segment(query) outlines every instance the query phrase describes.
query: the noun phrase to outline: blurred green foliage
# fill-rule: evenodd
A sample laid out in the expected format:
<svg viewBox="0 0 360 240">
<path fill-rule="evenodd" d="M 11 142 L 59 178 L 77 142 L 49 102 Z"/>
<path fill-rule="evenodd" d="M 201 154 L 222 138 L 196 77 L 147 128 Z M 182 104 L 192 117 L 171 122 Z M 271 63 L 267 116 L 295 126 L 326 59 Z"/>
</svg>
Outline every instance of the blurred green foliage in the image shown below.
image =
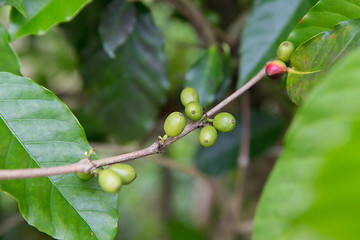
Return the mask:
<svg viewBox="0 0 360 240">
<path fill-rule="evenodd" d="M 75 114 L 85 129 L 88 139 L 93 142 L 100 158 L 138 149 L 153 142 L 162 132 L 163 119 L 170 111 L 182 111 L 178 95 L 186 84 L 196 86 L 207 106 L 212 106 L 237 87 L 241 85 L 275 53 L 277 43 L 284 39 L 296 23 L 315 1 L 311 0 L 286 1 L 288 0 L 255 1 L 251 15 L 240 38 L 243 27 L 241 23 L 253 2 L 249 0 L 201 0 L 191 1 L 211 25 L 217 44 L 210 48 L 203 41 L 191 18 L 169 1 L 155 1 L 125 2 L 134 10 L 135 22 L 127 25 L 128 16 L 121 11 L 111 15 L 112 3 L 120 3 L 125 1 L 96 0 L 83 9 L 71 21 L 52 28 L 44 36 L 28 36 L 12 42 L 12 46 L 20 59 L 21 73 L 53 91 Z M 206 149 L 199 146 L 198 139 L 199 131 L 195 131 L 166 149 L 165 154 L 131 162 L 139 176 L 130 186 L 124 186 L 119 195 L 119 217 L 117 239 L 125 240 L 160 239 L 216 239 L 220 225 L 221 213 L 207 185 L 202 179 L 163 167 L 156 161 L 157 157 L 190 167 L 196 167 L 212 181 L 222 184 L 221 190 L 227 200 L 232 190 L 240 143 L 241 123 L 239 115 L 236 131 L 220 135 L 217 142 L 212 148 Z M 282 89 L 270 85 L 268 89 L 254 88 L 251 92 L 252 109 L 261 109 L 252 112 L 251 127 L 251 160 L 262 159 L 261 163 L 251 162 L 249 174 L 250 178 L 258 172 L 267 174 L 271 170 L 273 156 L 283 132 L 292 116 L 292 112 L 282 103 L 287 99 Z M 49 237 L 22 221 L 0 236 L 1 239 L 45 239 Z M 242 206 L 248 220 L 252 220 L 259 191 L 264 183 L 261 177 L 247 185 Z M 8 196 L 0 193 L 0 228 L 17 211 L 15 202 Z M 124 41 L 112 42 L 111 51 L 106 52 L 104 46 L 110 40 L 102 35 L 103 23 L 107 33 L 125 33 Z M 26 21 L 17 11 L 12 16 L 13 24 L 23 22 L 25 28 L 18 33 L 12 33 L 15 38 L 26 32 Z M 6 29 L 9 24 L 7 20 L 9 8 L 0 8 L 1 21 Z M 227 106 L 227 111 L 235 113 L 240 112 L 239 101 Z M 48 29 L 37 29 L 41 24 L 29 26 L 36 35 Z M 249 239 L 250 231 L 238 233 L 237 239 Z M 8 40 L 3 38 L 0 47 L 9 50 Z M 226 36 L 233 36 L 235 28 L 236 44 Z M 116 146 L 114 152 L 104 146 Z M 256 192 L 255 197 L 248 197 L 251 191 Z M 108 52 L 113 52 L 115 57 L 110 59 Z M 34 10 L 33 16 L 42 15 Z"/>
</svg>

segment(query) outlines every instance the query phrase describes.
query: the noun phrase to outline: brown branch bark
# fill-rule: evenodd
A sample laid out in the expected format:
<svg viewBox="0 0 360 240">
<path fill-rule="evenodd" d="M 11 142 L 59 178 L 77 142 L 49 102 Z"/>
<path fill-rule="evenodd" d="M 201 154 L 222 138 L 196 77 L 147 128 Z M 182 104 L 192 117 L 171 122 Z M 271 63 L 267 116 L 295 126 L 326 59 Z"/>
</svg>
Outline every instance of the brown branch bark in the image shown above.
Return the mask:
<svg viewBox="0 0 360 240">
<path fill-rule="evenodd" d="M 207 112 L 202 119 L 196 122 L 191 122 L 186 125 L 185 128 L 181 134 L 175 137 L 171 137 L 163 142 L 159 141 L 155 142 L 148 147 L 140 150 L 103 159 L 90 161 L 89 159 L 81 159 L 79 162 L 67 165 L 54 167 L 42 168 L 22 169 L 0 170 L 0 179 L 17 179 L 58 175 L 77 172 L 82 172 L 86 173 L 94 171 L 99 167 L 132 160 L 145 157 L 146 156 L 161 153 L 164 149 L 170 145 L 196 129 L 203 127 L 205 116 L 210 117 L 234 100 L 258 82 L 265 76 L 264 68 L 260 70 L 261 71 L 242 87 L 229 96 Z"/>
<path fill-rule="evenodd" d="M 265 75 L 265 68 L 262 68 L 256 75 L 240 88 L 229 96 L 223 100 L 214 107 L 207 112 L 208 117 L 213 115 L 224 107 L 231 102 L 241 95 L 262 79 Z"/>
<path fill-rule="evenodd" d="M 186 18 L 188 19 L 195 29 L 198 34 L 198 35 L 206 47 L 216 42 L 215 34 L 214 34 L 210 25 L 202 13 L 194 3 L 190 0 L 162 0 L 168 2 L 173 5 L 176 10 Z"/>
<path fill-rule="evenodd" d="M 232 212 L 232 221 L 235 225 L 233 226 L 240 225 L 241 216 L 242 202 L 244 197 L 245 185 L 246 181 L 247 171 L 250 161 L 250 148 L 251 126 L 251 119 L 250 98 L 248 93 L 245 93 L 242 97 L 241 107 L 242 119 L 241 134 L 240 153 L 237 160 L 237 165 L 238 167 L 236 179 L 234 192 L 231 200 Z"/>
<path fill-rule="evenodd" d="M 161 158 L 153 159 L 151 160 L 155 162 L 162 165 L 163 166 L 186 174 L 197 178 L 202 180 L 208 185 L 212 192 L 215 199 L 218 203 L 221 208 L 225 208 L 226 202 L 226 201 L 216 185 L 210 178 L 194 167 L 178 163 L 179 162 L 172 161 L 167 158 L 163 157 L 159 157 Z"/>
<path fill-rule="evenodd" d="M 20 213 L 21 212 L 18 212 L 16 213 L 4 220 L 0 223 L 0 237 L 18 225 L 24 221 L 24 219 Z"/>
</svg>

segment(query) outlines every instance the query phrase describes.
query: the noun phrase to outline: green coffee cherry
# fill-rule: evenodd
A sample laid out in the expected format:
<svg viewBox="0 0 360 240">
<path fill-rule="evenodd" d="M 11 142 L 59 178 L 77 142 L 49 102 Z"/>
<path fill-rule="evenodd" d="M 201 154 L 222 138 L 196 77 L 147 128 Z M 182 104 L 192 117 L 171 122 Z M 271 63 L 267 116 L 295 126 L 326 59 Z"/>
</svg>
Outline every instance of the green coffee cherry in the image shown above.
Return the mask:
<svg viewBox="0 0 360 240">
<path fill-rule="evenodd" d="M 216 115 L 213 121 L 213 125 L 218 131 L 223 132 L 228 132 L 232 131 L 235 127 L 236 123 L 236 121 L 233 115 L 229 113 L 225 112 L 223 112 Z"/>
<path fill-rule="evenodd" d="M 125 185 L 129 184 L 134 181 L 135 177 L 136 179 L 136 174 L 135 170 L 131 165 L 119 163 L 119 164 L 112 165 L 109 169 L 117 173 L 120 177 L 122 181 L 122 184 Z"/>
<path fill-rule="evenodd" d="M 184 130 L 186 123 L 186 122 L 185 118 L 183 114 L 179 112 L 172 112 L 166 119 L 164 125 L 164 130 L 166 134 L 170 137 L 174 137 L 178 135 Z"/>
<path fill-rule="evenodd" d="M 212 126 L 208 125 L 204 127 L 200 130 L 199 140 L 202 146 L 207 147 L 209 147 L 215 144 L 217 137 L 217 132 L 215 128 Z"/>
<path fill-rule="evenodd" d="M 109 169 L 105 169 L 105 170 L 100 171 L 98 179 L 100 185 L 102 189 L 106 192 L 111 193 L 115 193 L 119 191 L 122 185 L 122 182 L 120 176 L 115 172 Z"/>
<path fill-rule="evenodd" d="M 279 46 L 277 50 L 277 56 L 279 60 L 281 60 L 286 63 L 289 61 L 291 56 L 295 49 L 295 48 L 292 42 L 287 41 L 283 41 Z"/>
<path fill-rule="evenodd" d="M 197 121 L 200 120 L 203 115 L 203 109 L 200 103 L 195 101 L 187 104 L 185 108 L 185 113 L 188 118 L 193 121 Z"/>
<path fill-rule="evenodd" d="M 81 179 L 85 181 L 90 180 L 93 176 L 93 174 L 89 174 L 81 172 L 77 172 L 77 176 Z"/>
<path fill-rule="evenodd" d="M 197 91 L 194 89 L 189 87 L 185 87 L 187 88 L 183 89 L 180 95 L 180 100 L 184 107 L 186 107 L 187 104 L 191 102 L 199 102 L 199 97 Z"/>
</svg>

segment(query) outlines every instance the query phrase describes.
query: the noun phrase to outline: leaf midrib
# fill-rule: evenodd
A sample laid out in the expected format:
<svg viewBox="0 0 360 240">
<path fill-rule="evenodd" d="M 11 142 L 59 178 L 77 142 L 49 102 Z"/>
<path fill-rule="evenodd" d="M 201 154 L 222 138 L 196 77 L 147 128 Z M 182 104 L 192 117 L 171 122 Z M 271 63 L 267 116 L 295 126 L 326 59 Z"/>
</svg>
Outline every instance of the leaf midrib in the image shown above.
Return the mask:
<svg viewBox="0 0 360 240">
<path fill-rule="evenodd" d="M 8 121 L 4 118 L 2 113 L 0 111 L 0 117 L 6 126 L 9 130 L 14 139 L 15 138 L 23 148 L 31 159 L 35 162 L 38 167 L 38 168 L 42 168 L 40 163 L 34 158 L 32 154 L 30 154 L 29 150 L 26 146 L 23 141 L 20 140 L 16 133 L 10 126 L 8 123 Z M 64 194 L 61 190 L 58 185 L 57 186 L 51 177 L 50 175 L 48 178 L 52 185 L 53 188 L 54 186 L 57 190 L 65 199 L 72 207 L 83 221 L 86 222 L 87 225 L 91 231 L 95 236 L 98 239 L 96 232 L 94 231 L 90 225 L 81 215 L 77 208 L 75 207 L 73 202 L 66 196 Z M 31 99 L 21 99 L 24 100 L 33 100 Z M 80 143 L 72 142 L 71 143 L 79 144 Z M 25 185 L 27 184 L 27 180 L 25 180 Z M 26 203 L 28 204 L 28 202 L 26 199 Z M 17 84 L 20 85 L 25 85 L 23 84 Z M 44 100 L 47 101 L 52 101 L 50 100 Z M 41 99 L 36 99 L 39 100 L 43 100 Z M 17 100 L 12 100 L 15 101 Z"/>
</svg>

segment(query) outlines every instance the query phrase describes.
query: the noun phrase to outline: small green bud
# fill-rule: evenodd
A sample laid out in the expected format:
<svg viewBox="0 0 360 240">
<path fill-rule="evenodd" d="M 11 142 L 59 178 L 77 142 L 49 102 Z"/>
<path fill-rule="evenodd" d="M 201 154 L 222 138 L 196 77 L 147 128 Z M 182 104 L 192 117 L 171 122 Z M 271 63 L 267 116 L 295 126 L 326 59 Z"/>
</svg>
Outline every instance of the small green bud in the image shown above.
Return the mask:
<svg viewBox="0 0 360 240">
<path fill-rule="evenodd" d="M 292 42 L 287 41 L 283 41 L 279 46 L 277 50 L 277 56 L 279 60 L 281 60 L 286 63 L 289 61 L 291 56 L 295 49 L 295 48 Z"/>
</svg>

